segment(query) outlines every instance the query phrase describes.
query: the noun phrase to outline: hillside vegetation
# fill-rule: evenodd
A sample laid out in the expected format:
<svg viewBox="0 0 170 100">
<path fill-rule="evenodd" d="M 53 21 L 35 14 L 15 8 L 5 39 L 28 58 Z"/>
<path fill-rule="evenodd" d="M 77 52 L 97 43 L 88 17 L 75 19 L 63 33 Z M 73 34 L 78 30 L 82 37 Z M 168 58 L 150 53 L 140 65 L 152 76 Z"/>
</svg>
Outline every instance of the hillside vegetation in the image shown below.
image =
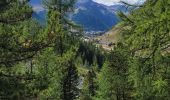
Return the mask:
<svg viewBox="0 0 170 100">
<path fill-rule="evenodd" d="M 81 27 L 80 27 L 68 19 L 68 13 L 71 13 L 74 9 L 76 0 L 43 0 L 43 5 L 47 10 L 46 25 L 43 26 L 32 18 L 33 10 L 29 5 L 29 0 L 1 0 L 0 3 L 0 100 L 170 100 L 170 30 L 170 0 L 147 0 L 143 5 L 134 5 L 123 2 L 126 6 L 130 6 L 134 8 L 128 15 L 121 12 L 118 14 L 121 19 L 121 23 L 116 26 L 104 35 L 97 37 L 89 41 L 85 39 Z"/>
<path fill-rule="evenodd" d="M 119 24 L 115 26 L 111 29 L 100 36 L 98 36 L 93 39 L 94 43 L 96 43 L 98 45 L 103 47 L 104 49 L 109 50 L 113 49 L 113 48 L 115 45 L 116 44 L 119 42 L 121 42 L 123 38 L 122 37 L 122 33 L 121 32 L 123 29 L 124 28 L 123 25 L 122 26 L 120 22 Z"/>
</svg>

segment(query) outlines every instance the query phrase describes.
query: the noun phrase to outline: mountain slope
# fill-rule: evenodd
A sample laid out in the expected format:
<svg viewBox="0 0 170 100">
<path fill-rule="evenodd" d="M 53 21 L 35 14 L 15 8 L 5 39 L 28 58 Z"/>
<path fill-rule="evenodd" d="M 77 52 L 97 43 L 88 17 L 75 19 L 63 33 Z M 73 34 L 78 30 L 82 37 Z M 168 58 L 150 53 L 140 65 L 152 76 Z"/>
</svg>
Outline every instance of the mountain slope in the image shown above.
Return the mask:
<svg viewBox="0 0 170 100">
<path fill-rule="evenodd" d="M 110 50 L 114 47 L 114 43 L 115 44 L 118 42 L 122 41 L 122 36 L 121 32 L 124 27 L 123 27 L 121 23 L 118 24 L 113 27 L 108 31 L 104 34 L 100 36 L 98 36 L 93 39 L 96 44 L 101 46 L 106 50 Z"/>
<path fill-rule="evenodd" d="M 91 0 L 78 0 L 76 4 L 75 5 L 75 11 L 74 13 L 70 15 L 70 19 L 74 21 L 76 23 L 82 26 L 83 26 L 84 30 L 89 32 L 94 31 L 106 31 L 110 29 L 111 27 L 115 25 L 120 21 L 117 15 L 116 16 L 116 11 L 119 7 L 120 10 L 125 9 L 120 5 L 118 5 L 110 7 L 105 5 L 96 3 Z M 36 11 L 36 9 L 34 15 L 33 13 L 33 18 L 37 19 L 40 23 L 44 25 L 45 21 L 45 17 L 46 13 L 45 9 L 42 11 Z M 38 0 L 35 2 L 31 2 L 31 4 L 33 7 L 34 8 L 40 8 L 42 7 L 40 2 L 42 1 Z M 32 1 L 34 0 L 30 0 Z M 114 8 L 115 6 L 115 10 Z"/>
<path fill-rule="evenodd" d="M 46 11 L 44 10 L 45 11 L 35 12 L 32 14 L 32 17 L 38 21 L 41 25 L 45 25 L 46 23 Z"/>
<path fill-rule="evenodd" d="M 119 21 L 119 19 L 117 15 L 113 12 L 109 10 L 108 10 L 107 6 L 102 5 L 92 1 L 93 0 L 84 0 L 83 2 L 79 0 L 76 5 L 76 10 L 74 14 L 72 15 L 71 19 L 77 23 L 83 26 L 86 32 L 87 31 L 104 31 L 109 30 L 112 26 L 116 25 Z"/>
</svg>

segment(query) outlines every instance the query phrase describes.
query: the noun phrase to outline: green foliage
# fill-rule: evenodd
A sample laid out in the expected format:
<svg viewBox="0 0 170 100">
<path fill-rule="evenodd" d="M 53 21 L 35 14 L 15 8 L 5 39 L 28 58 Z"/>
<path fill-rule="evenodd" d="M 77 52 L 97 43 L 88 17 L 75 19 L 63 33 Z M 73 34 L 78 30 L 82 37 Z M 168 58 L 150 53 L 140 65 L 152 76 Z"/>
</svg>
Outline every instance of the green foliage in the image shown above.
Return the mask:
<svg viewBox="0 0 170 100">
<path fill-rule="evenodd" d="M 99 100 L 105 100 L 103 99 L 110 100 L 123 100 L 128 98 L 128 88 L 129 90 L 128 84 L 128 80 L 127 75 L 128 65 L 127 52 L 121 48 L 117 47 L 116 49 L 109 54 L 108 58 L 103 67 L 98 77 L 98 83 L 99 87 L 98 92 L 96 99 Z"/>
<path fill-rule="evenodd" d="M 168 62 L 166 62 L 164 58 L 169 58 L 169 52 L 170 36 L 169 31 L 170 27 L 169 16 L 170 3 L 169 0 L 147 0 L 142 6 L 135 10 L 131 12 L 131 14 L 127 16 L 122 14 L 123 13 L 120 14 L 122 18 L 124 26 L 126 27 L 123 33 L 124 33 L 125 44 L 129 47 L 130 55 L 130 61 L 129 59 L 130 66 L 128 71 L 129 75 L 128 74 L 128 79 L 131 84 L 132 88 L 133 86 L 131 93 L 133 98 L 139 100 L 167 100 L 169 97 L 169 76 L 168 74 L 169 70 L 169 66 Z"/>
<path fill-rule="evenodd" d="M 31 18 L 32 13 L 32 9 L 28 4 L 28 0 L 1 0 L 0 3 L 0 99 L 15 100 L 33 100 L 37 99 L 44 100 L 50 99 L 59 100 L 78 100 L 76 99 L 85 100 L 169 100 L 170 96 L 170 41 L 170 0 L 148 0 L 142 5 L 133 10 L 130 14 L 126 15 L 120 12 L 120 16 L 122 19 L 122 26 L 124 26 L 122 33 L 123 39 L 122 43 L 117 43 L 114 47 L 112 51 L 106 53 L 102 48 L 97 47 L 93 43 L 82 40 L 81 28 L 74 24 L 72 21 L 68 20 L 68 15 L 74 8 L 75 0 L 43 0 L 44 6 L 48 9 L 47 22 L 47 26 L 41 27 L 36 21 Z"/>
<path fill-rule="evenodd" d="M 87 99 L 91 100 L 93 96 L 95 96 L 97 88 L 96 79 L 96 74 L 93 69 L 91 71 L 90 69 L 87 73 L 87 74 L 84 79 L 82 92 L 81 99 L 84 100 L 89 100 Z"/>
<path fill-rule="evenodd" d="M 37 36 L 42 33 L 40 33 L 40 27 L 36 22 L 31 19 L 32 11 L 31 7 L 28 5 L 28 1 L 27 0 L 23 1 L 17 0 L 4 0 L 0 2 L 1 7 L 0 8 L 1 9 L 0 14 L 0 75 L 1 87 L 0 85 L 1 90 L 0 97 L 6 99 L 22 99 L 30 96 L 31 92 L 33 92 L 34 91 L 29 91 L 29 87 L 24 84 L 29 83 L 33 75 L 30 75 L 27 71 L 27 69 L 23 67 L 25 66 L 25 67 L 29 66 L 29 62 L 28 62 L 24 64 L 18 63 L 22 61 L 27 61 L 31 59 L 34 55 L 44 47 L 43 44 L 45 43 L 38 43 L 41 41 L 36 40 Z"/>
<path fill-rule="evenodd" d="M 68 100 L 73 100 L 79 96 L 79 89 L 77 88 L 79 76 L 78 75 L 77 67 L 75 63 L 75 56 L 77 53 L 77 46 L 79 42 L 79 37 L 75 38 L 76 35 L 72 35 L 75 25 L 68 21 L 66 25 L 65 22 L 61 21 L 61 13 L 53 9 L 49 8 L 48 13 L 48 21 L 46 27 L 42 27 L 37 23 L 31 19 L 32 11 L 31 7 L 28 5 L 28 1 L 13 0 L 13 1 L 6 0 L 1 2 L 0 3 L 1 7 L 0 16 L 0 62 L 0 80 L 1 84 L 0 88 L 1 90 L 0 94 L 0 98 L 9 99 L 38 99 L 36 98 L 45 99 L 55 99 L 59 100 L 61 99 Z M 68 29 L 64 29 L 65 25 L 67 26 Z M 68 11 L 63 10 L 63 13 Z M 78 29 L 76 32 L 80 33 Z"/>
<path fill-rule="evenodd" d="M 68 98 L 71 100 L 73 100 L 78 97 L 79 93 L 79 91 L 77 87 L 78 85 L 78 80 L 79 78 L 78 73 L 73 61 L 75 55 L 75 51 L 72 51 L 75 49 L 72 49 L 65 53 L 64 53 L 62 57 L 61 57 L 58 55 L 57 57 L 55 53 L 53 50 L 47 50 L 46 52 L 42 53 L 46 55 L 42 55 L 39 59 L 41 60 L 37 63 L 39 74 L 38 76 L 41 76 L 43 81 L 39 80 L 37 80 L 37 82 L 41 82 L 38 88 L 42 90 L 40 94 L 41 98 L 43 99 L 48 98 L 68 100 Z M 46 57 L 48 57 L 48 61 L 47 59 Z M 45 63 L 42 63 L 43 62 Z M 38 85 L 37 83 L 36 84 Z"/>
<path fill-rule="evenodd" d="M 102 67 L 105 60 L 105 54 L 102 50 L 101 48 L 97 47 L 93 43 L 89 42 L 80 42 L 79 46 L 78 55 L 81 56 L 82 59 L 84 64 L 87 63 L 87 65 L 92 66 L 95 62 L 97 64 L 100 69 Z"/>
</svg>

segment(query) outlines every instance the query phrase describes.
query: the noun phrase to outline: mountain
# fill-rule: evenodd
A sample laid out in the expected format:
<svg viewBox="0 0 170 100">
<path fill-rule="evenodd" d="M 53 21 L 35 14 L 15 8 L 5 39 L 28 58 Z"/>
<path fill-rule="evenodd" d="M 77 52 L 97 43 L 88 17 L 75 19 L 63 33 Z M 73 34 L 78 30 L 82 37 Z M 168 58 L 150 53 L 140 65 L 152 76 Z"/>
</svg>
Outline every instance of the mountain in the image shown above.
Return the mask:
<svg viewBox="0 0 170 100">
<path fill-rule="evenodd" d="M 45 25 L 46 23 L 46 10 L 42 10 L 44 11 L 34 12 L 32 15 L 32 17 L 38 21 L 41 25 Z"/>
<path fill-rule="evenodd" d="M 78 2 L 76 4 L 76 8 L 75 12 L 71 17 L 72 20 L 78 24 L 82 25 L 84 27 L 85 31 L 104 31 L 109 30 L 112 26 L 116 25 L 119 21 L 119 19 L 115 12 L 112 11 L 108 9 L 108 7 L 104 5 L 100 4 L 97 3 L 92 1 L 93 0 L 78 0 Z"/>
<path fill-rule="evenodd" d="M 102 46 L 105 50 L 109 50 L 113 49 L 114 45 L 115 44 L 121 41 L 122 41 L 122 36 L 121 31 L 125 28 L 121 22 L 119 23 L 103 34 L 99 36 L 97 36 L 91 39 L 91 42 L 92 40 L 94 44 L 95 43 L 100 46 Z"/>
<path fill-rule="evenodd" d="M 75 11 L 74 13 L 70 15 L 70 19 L 76 23 L 82 26 L 85 30 L 86 31 L 90 32 L 93 31 L 106 31 L 113 27 L 115 25 L 120 21 L 119 17 L 116 15 L 116 11 L 119 10 L 124 11 L 125 9 L 125 7 L 121 5 L 105 6 L 107 5 L 100 4 L 95 2 L 91 0 L 78 0 L 76 4 L 75 5 Z M 31 2 L 31 4 L 35 10 L 35 13 L 33 15 L 34 18 L 38 20 L 41 24 L 44 24 L 45 22 L 46 9 L 42 11 L 40 0 L 36 0 L 37 1 L 35 2 Z M 41 11 L 39 11 L 39 8 L 41 8 Z M 31 1 L 35 1 L 35 0 L 31 0 Z"/>
</svg>

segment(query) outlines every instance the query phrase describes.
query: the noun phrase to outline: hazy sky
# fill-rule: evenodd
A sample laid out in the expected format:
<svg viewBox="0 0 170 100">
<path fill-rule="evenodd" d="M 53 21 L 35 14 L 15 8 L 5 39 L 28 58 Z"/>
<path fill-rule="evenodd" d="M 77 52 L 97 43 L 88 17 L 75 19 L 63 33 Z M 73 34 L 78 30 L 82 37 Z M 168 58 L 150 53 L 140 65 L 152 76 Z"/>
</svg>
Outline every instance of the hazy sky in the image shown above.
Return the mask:
<svg viewBox="0 0 170 100">
<path fill-rule="evenodd" d="M 93 1 L 107 5 L 112 5 L 120 2 L 121 0 L 93 0 Z M 123 0 L 124 1 L 131 4 L 134 4 L 138 2 L 143 2 L 145 0 Z"/>
</svg>

